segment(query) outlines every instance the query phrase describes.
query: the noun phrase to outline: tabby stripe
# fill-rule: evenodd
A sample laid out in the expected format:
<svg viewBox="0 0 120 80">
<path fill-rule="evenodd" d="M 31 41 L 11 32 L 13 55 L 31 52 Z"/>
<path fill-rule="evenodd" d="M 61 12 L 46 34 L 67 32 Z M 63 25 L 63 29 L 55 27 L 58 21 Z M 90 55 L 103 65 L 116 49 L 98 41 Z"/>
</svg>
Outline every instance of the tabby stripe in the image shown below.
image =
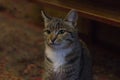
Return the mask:
<svg viewBox="0 0 120 80">
<path fill-rule="evenodd" d="M 79 56 L 75 56 L 75 57 L 71 59 L 66 63 L 69 64 L 74 63 L 77 59 L 78 61 Z"/>
<path fill-rule="evenodd" d="M 66 32 L 70 33 L 71 37 L 74 38 L 73 33 L 69 31 L 66 30 Z"/>
<path fill-rule="evenodd" d="M 46 58 L 48 62 L 53 63 L 49 58 L 45 55 L 45 59 Z"/>
</svg>

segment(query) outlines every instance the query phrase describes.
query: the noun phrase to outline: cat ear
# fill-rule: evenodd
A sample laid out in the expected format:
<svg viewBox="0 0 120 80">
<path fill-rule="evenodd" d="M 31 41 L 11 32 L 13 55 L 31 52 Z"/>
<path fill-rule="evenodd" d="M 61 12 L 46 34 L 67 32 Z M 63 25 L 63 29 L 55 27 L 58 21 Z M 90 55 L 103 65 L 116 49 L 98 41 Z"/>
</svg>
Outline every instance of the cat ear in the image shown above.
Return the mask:
<svg viewBox="0 0 120 80">
<path fill-rule="evenodd" d="M 45 24 L 47 24 L 52 18 L 49 16 L 43 11 L 41 11 L 42 16 L 44 20 Z"/>
<path fill-rule="evenodd" d="M 75 27 L 77 25 L 78 15 L 76 11 L 72 9 L 70 12 L 69 10 L 69 12 L 65 18 L 64 20 L 68 22 L 67 23 Z"/>
</svg>

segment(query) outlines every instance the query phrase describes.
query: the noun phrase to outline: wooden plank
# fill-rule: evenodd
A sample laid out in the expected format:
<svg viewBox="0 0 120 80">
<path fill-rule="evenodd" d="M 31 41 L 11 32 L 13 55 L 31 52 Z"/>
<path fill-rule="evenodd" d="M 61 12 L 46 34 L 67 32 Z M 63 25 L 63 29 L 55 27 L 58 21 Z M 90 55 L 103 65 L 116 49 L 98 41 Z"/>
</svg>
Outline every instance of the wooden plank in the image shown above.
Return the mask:
<svg viewBox="0 0 120 80">
<path fill-rule="evenodd" d="M 105 9 L 104 7 L 101 8 L 100 6 L 96 6 L 90 3 L 81 2 L 79 1 L 80 2 L 76 1 L 64 0 L 65 1 L 61 0 L 51 0 L 53 1 L 49 0 L 31 0 L 33 1 L 43 6 L 43 7 L 46 6 L 54 8 L 58 8 L 62 10 L 66 10 L 67 11 L 71 9 L 76 9 L 81 17 L 84 17 L 89 19 L 94 20 L 105 23 L 115 26 L 120 27 L 120 11 L 118 10 L 112 11 L 114 10 L 109 9 Z"/>
</svg>

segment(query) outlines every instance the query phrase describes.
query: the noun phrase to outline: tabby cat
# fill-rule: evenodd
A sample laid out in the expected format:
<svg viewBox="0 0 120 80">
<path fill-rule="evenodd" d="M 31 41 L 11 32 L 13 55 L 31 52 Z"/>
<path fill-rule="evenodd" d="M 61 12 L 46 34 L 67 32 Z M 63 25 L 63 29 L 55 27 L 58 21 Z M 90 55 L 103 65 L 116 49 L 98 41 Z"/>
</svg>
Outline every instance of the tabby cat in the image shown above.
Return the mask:
<svg viewBox="0 0 120 80">
<path fill-rule="evenodd" d="M 44 27 L 45 51 L 45 66 L 44 64 L 45 71 L 43 75 L 43 80 L 92 80 L 92 75 L 91 70 L 92 72 L 91 67 L 92 67 L 91 60 L 89 53 L 89 52 L 86 46 L 83 42 L 84 41 L 79 40 L 78 33 L 78 31 L 76 27 L 77 23 L 78 15 L 76 11 L 75 10 L 71 10 L 68 14 L 65 19 L 64 19 L 53 17 L 46 15 L 46 13 L 42 11 L 41 10 L 43 19 L 44 17 L 44 21 L 45 29 Z"/>
</svg>

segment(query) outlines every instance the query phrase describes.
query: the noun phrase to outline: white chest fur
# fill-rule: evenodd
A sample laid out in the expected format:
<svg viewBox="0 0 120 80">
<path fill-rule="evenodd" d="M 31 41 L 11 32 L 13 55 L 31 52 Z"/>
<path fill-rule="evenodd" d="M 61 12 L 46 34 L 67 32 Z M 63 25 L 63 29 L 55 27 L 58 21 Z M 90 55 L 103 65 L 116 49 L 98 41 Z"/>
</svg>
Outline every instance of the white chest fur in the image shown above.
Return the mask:
<svg viewBox="0 0 120 80">
<path fill-rule="evenodd" d="M 45 52 L 47 57 L 53 62 L 54 71 L 59 71 L 59 67 L 64 64 L 66 63 L 65 58 L 65 56 L 71 52 L 73 50 L 71 48 L 65 49 L 55 49 L 55 50 L 49 47 L 46 47 L 46 48 Z"/>
</svg>

